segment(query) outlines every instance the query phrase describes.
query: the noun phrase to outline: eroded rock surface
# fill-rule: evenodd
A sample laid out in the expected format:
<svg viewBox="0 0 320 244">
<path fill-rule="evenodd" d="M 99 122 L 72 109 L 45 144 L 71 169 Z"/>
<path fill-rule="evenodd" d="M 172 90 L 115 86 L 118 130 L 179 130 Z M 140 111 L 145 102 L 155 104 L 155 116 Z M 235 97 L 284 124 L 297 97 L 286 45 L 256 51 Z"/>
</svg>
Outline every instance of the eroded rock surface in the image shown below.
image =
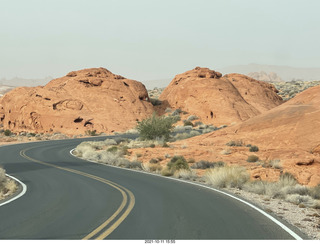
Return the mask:
<svg viewBox="0 0 320 244">
<path fill-rule="evenodd" d="M 159 99 L 163 101 L 164 106 L 181 109 L 200 118 L 201 121 L 207 124 L 214 124 L 215 126 L 228 125 L 235 123 L 244 121 L 281 104 L 283 102 L 280 96 L 277 95 L 277 91 L 273 85 L 258 81 L 244 75 L 236 74 L 231 74 L 223 76 L 221 73 L 205 68 L 197 67 L 194 69 L 178 75 L 172 80 L 168 87 L 164 90 Z"/>
<path fill-rule="evenodd" d="M 72 71 L 65 76 L 51 81 L 46 86 L 30 87 L 19 87 L 4 95 L 0 100 L 0 118 L 4 128 L 16 132 L 21 131 L 38 132 L 59 132 L 67 134 L 84 134 L 87 130 L 102 132 L 122 131 L 135 127 L 137 120 L 141 120 L 151 115 L 153 111 L 145 86 L 141 83 L 112 73 L 106 69 L 102 68 L 93 68 L 76 71 Z"/>
</svg>

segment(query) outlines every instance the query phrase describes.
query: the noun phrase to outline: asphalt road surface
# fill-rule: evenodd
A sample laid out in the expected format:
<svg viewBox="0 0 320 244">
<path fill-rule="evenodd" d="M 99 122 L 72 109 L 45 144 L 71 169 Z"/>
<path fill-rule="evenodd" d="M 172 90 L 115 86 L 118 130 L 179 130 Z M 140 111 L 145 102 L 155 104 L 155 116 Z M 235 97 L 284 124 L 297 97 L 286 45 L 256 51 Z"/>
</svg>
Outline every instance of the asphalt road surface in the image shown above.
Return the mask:
<svg viewBox="0 0 320 244">
<path fill-rule="evenodd" d="M 294 236 L 254 209 L 240 202 L 221 193 L 196 185 L 188 184 L 149 174 L 92 163 L 74 157 L 68 152 L 85 139 L 39 142 L 0 147 L 0 164 L 6 169 L 7 173 L 21 180 L 27 187 L 26 193 L 18 199 L 0 207 L 0 239 L 127 239 L 132 240 L 137 239 L 196 240 L 207 239 L 294 239 Z M 293 231 L 301 237 L 306 237 L 297 230 Z"/>
</svg>

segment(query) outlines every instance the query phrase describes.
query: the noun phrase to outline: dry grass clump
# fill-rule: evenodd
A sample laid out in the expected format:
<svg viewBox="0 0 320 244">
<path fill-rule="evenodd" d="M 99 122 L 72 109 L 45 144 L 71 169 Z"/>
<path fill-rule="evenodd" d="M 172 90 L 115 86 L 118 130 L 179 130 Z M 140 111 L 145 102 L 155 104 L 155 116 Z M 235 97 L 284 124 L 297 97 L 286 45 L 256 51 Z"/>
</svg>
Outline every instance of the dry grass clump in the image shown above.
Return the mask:
<svg viewBox="0 0 320 244">
<path fill-rule="evenodd" d="M 228 146 L 236 147 L 240 147 L 244 146 L 244 144 L 242 140 L 239 140 L 235 141 L 230 141 L 227 143 L 225 144 Z"/>
<path fill-rule="evenodd" d="M 2 199 L 7 196 L 10 195 L 16 191 L 17 187 L 17 185 L 15 181 L 7 177 L 4 169 L 0 167 L 0 199 Z"/>
<path fill-rule="evenodd" d="M 262 195 L 266 195 L 272 198 L 278 198 L 302 206 L 316 208 L 320 208 L 320 203 L 319 199 L 315 193 L 317 188 L 318 187 L 312 187 L 312 188 L 305 186 L 299 184 L 292 174 L 286 172 L 280 176 L 279 181 L 275 182 L 256 181 L 248 182 L 243 186 L 244 190 L 258 194 Z"/>
<path fill-rule="evenodd" d="M 165 139 L 163 138 L 157 138 L 153 140 L 138 140 L 140 139 L 134 140 L 130 140 L 127 144 L 126 146 L 129 148 L 145 148 L 159 146 L 163 147 L 166 143 Z"/>
<path fill-rule="evenodd" d="M 219 188 L 227 188 L 232 187 L 239 188 L 241 189 L 244 184 L 249 181 L 250 177 L 249 173 L 247 171 L 244 167 L 236 166 L 227 166 L 223 167 L 219 167 L 212 169 L 208 169 L 205 175 L 205 178 L 208 183 L 213 186 Z"/>
<path fill-rule="evenodd" d="M 186 169 L 181 169 L 176 171 L 175 171 L 173 175 L 173 177 L 180 179 L 189 180 L 196 180 L 198 177 L 196 173 L 192 170 Z"/>
<path fill-rule="evenodd" d="M 221 167 L 225 166 L 225 163 L 221 161 L 215 162 L 211 162 L 203 160 L 200 161 L 195 163 L 191 166 L 191 168 L 196 169 L 206 169 L 210 168 Z"/>
<path fill-rule="evenodd" d="M 126 146 L 127 142 L 122 140 L 119 144 L 113 139 L 109 139 L 104 141 L 99 142 L 95 141 L 91 141 L 83 142 L 77 146 L 73 153 L 76 156 L 83 158 L 83 159 L 96 162 L 120 167 L 129 168 L 135 168 L 142 169 L 141 163 L 137 162 L 131 162 L 123 157 L 124 155 L 128 154 L 128 147 Z"/>
<path fill-rule="evenodd" d="M 148 163 L 144 163 L 143 165 L 142 163 L 142 169 L 147 172 L 157 173 L 161 173 L 161 172 L 163 169 L 163 167 L 159 164 Z"/>
</svg>

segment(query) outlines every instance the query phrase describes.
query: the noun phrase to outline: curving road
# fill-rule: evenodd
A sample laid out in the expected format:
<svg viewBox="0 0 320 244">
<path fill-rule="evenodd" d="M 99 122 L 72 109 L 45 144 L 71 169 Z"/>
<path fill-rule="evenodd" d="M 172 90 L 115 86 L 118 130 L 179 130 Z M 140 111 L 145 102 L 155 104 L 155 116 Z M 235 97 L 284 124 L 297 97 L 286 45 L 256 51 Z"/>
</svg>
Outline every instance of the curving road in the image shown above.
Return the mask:
<svg viewBox="0 0 320 244">
<path fill-rule="evenodd" d="M 295 228 L 292 235 L 259 212 L 245 204 L 218 192 L 199 186 L 139 172 L 126 170 L 87 162 L 71 156 L 69 151 L 85 139 L 70 140 L 39 142 L 6 146 L 0 148 L 0 164 L 6 169 L 7 173 L 19 179 L 27 185 L 27 191 L 23 196 L 12 202 L 0 207 L 0 239 L 154 239 L 284 239 L 307 238 Z M 94 138 L 101 140 L 106 138 Z"/>
</svg>

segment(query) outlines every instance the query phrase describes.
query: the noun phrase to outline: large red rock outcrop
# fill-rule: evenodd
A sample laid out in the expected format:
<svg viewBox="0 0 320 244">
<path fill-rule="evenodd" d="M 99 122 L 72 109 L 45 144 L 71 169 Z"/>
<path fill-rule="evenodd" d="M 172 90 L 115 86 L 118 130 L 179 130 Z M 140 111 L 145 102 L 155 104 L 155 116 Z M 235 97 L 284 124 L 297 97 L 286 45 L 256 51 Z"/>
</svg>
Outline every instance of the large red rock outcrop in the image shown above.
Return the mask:
<svg viewBox="0 0 320 244">
<path fill-rule="evenodd" d="M 277 181 L 282 173 L 288 172 L 294 175 L 301 184 L 312 186 L 320 184 L 320 86 L 310 88 L 299 94 L 294 98 L 274 108 L 264 112 L 241 123 L 203 135 L 172 143 L 169 148 L 147 148 L 136 152 L 144 155 L 138 159 L 147 162 L 152 158 L 165 158 L 164 155 L 183 155 L 186 159 L 213 161 L 222 161 L 230 165 L 240 165 L 246 167 L 251 174 L 252 178 L 260 180 Z M 259 157 L 259 162 L 253 163 L 247 161 L 249 155 L 255 155 Z M 250 152 L 248 144 L 254 145 L 258 147 L 260 151 L 254 152 Z M 241 146 L 229 146 L 232 141 Z M 163 165 L 168 161 L 171 159 L 164 159 Z M 241 95 L 244 92 L 240 90 Z"/>
<path fill-rule="evenodd" d="M 51 81 L 45 86 L 31 87 L 19 87 L 4 95 L 0 100 L 0 119 L 5 129 L 9 129 L 16 132 L 20 131 L 41 132 L 59 132 L 67 134 L 82 134 L 89 130 L 93 131 L 102 132 L 123 131 L 131 128 L 136 125 L 137 120 L 141 120 L 151 115 L 153 111 L 153 107 L 149 100 L 148 94 L 145 87 L 142 83 L 116 75 L 103 68 L 93 68 L 70 72 L 65 76 Z"/>
<path fill-rule="evenodd" d="M 212 151 L 216 148 L 216 152 L 227 148 L 235 152 L 224 156 L 220 155 L 219 160 L 224 160 L 236 164 L 243 164 L 250 168 L 254 169 L 255 174 L 263 179 L 276 180 L 280 173 L 286 171 L 292 173 L 302 184 L 313 185 L 320 184 L 320 86 L 316 86 L 305 91 L 299 94 L 294 98 L 283 104 L 246 121 L 237 125 L 199 137 L 191 138 L 189 145 L 195 145 L 197 151 L 202 146 L 209 146 Z M 265 173 L 271 170 L 263 168 L 257 169 L 256 164 L 246 163 L 246 158 L 252 154 L 257 154 L 261 160 L 266 162 L 276 159 L 280 159 L 282 169 L 271 173 Z M 253 153 L 244 147 L 227 147 L 225 144 L 231 141 L 242 141 L 243 145 L 250 144 L 255 145 L 259 147 L 259 152 Z M 191 154 L 192 149 L 188 148 Z"/>
<path fill-rule="evenodd" d="M 189 113 L 198 116 L 202 122 L 209 124 L 213 124 L 217 126 L 224 125 L 229 125 L 235 122 L 241 122 L 258 115 L 263 112 L 279 105 L 283 102 L 280 96 L 277 95 L 277 91 L 273 85 L 264 82 L 258 81 L 244 75 L 236 74 L 231 74 L 223 76 L 221 73 L 205 68 L 196 67 L 195 69 L 186 72 L 182 74 L 177 75 L 163 92 L 160 97 L 164 105 L 175 109 L 179 108 Z"/>
</svg>

